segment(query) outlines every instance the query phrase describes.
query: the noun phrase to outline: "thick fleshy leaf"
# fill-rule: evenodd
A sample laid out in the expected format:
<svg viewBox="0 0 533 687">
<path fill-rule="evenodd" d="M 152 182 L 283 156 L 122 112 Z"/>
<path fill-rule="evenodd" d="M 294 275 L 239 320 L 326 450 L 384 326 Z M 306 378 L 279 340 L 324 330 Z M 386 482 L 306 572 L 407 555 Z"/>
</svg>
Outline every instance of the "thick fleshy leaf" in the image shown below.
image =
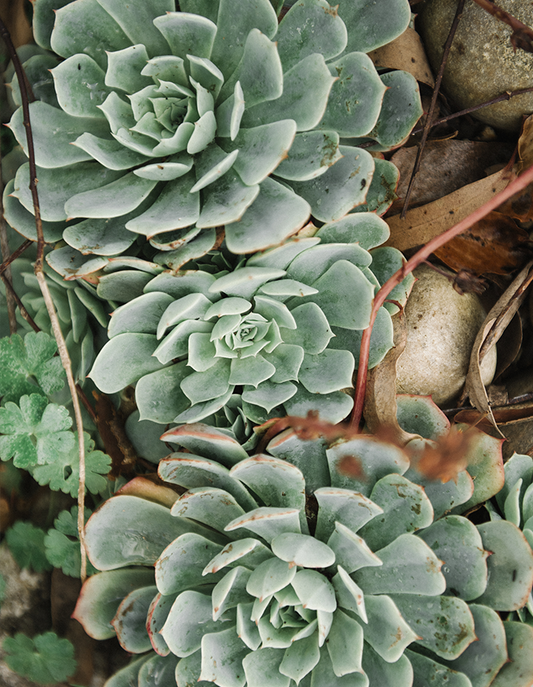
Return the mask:
<svg viewBox="0 0 533 687">
<path fill-rule="evenodd" d="M 266 178 L 261 182 L 259 195 L 241 217 L 239 222 L 235 222 L 226 226 L 226 239 L 229 250 L 238 254 L 258 251 L 279 243 L 300 229 L 308 219 L 310 210 L 308 203 L 302 198 L 294 194 L 291 190 L 270 178 Z"/>
<path fill-rule="evenodd" d="M 143 294 L 143 295 L 118 308 L 112 315 L 108 330 L 109 339 L 126 332 L 135 332 L 140 333 L 155 334 L 157 330 L 158 322 L 169 305 L 173 302 L 173 298 L 166 293 L 155 293 Z"/>
<path fill-rule="evenodd" d="M 335 560 L 338 565 L 343 567 L 349 574 L 361 568 L 372 566 L 378 566 L 382 565 L 382 561 L 372 552 L 364 540 L 347 527 L 340 523 L 335 521 L 335 529 L 328 540 L 328 546 L 335 552 Z"/>
<path fill-rule="evenodd" d="M 305 181 L 321 175 L 341 158 L 341 154 L 339 150 L 339 137 L 336 131 L 311 131 L 297 134 L 286 158 L 275 169 L 276 176 L 290 180 Z"/>
<path fill-rule="evenodd" d="M 69 218 L 81 217 L 100 218 L 117 217 L 130 212 L 139 206 L 148 196 L 155 186 L 157 182 L 150 179 L 143 179 L 130 172 L 117 180 L 94 190 L 86 191 L 77 194 L 69 198 L 65 204 L 65 211 Z"/>
<path fill-rule="evenodd" d="M 240 560 L 243 566 L 249 566 L 251 569 L 266 561 L 272 559 L 272 554 L 269 548 L 263 545 L 259 540 L 250 538 L 245 538 L 230 543 L 216 556 L 211 560 L 202 572 L 202 576 L 211 573 L 216 573 L 221 569 Z"/>
<path fill-rule="evenodd" d="M 168 230 L 187 227 L 195 223 L 199 216 L 199 194 L 190 192 L 196 180 L 192 172 L 165 184 L 161 193 L 150 208 L 135 218 L 127 221 L 127 228 L 131 231 L 149 236 L 153 236 Z"/>
<path fill-rule="evenodd" d="M 3 206 L 5 219 L 12 227 L 16 227 L 17 232 L 23 236 L 33 241 L 37 241 L 37 232 L 35 224 L 35 218 L 33 214 L 25 208 L 13 194 L 14 188 L 14 180 L 10 179 L 5 187 L 3 197 Z M 54 243 L 60 240 L 66 226 L 66 222 L 52 222 L 42 221 L 44 239 L 46 243 Z"/>
<path fill-rule="evenodd" d="M 237 607 L 240 603 L 249 602 L 249 597 L 245 587 L 252 572 L 243 566 L 237 566 L 226 573 L 222 579 L 217 583 L 212 592 L 213 610 L 213 617 L 216 621 L 224 614 L 226 610 Z"/>
<path fill-rule="evenodd" d="M 313 493 L 322 485 L 329 481 L 329 473 L 325 459 L 324 443 L 321 439 L 305 441 L 300 440 L 292 430 L 286 430 L 273 439 L 267 446 L 267 450 L 273 455 L 297 467 L 304 476 L 307 493 Z M 327 541 L 327 537 L 319 537 L 323 541 Z"/>
<path fill-rule="evenodd" d="M 331 12 L 329 4 L 322 0 L 313 0 L 310 2 L 294 4 L 281 21 L 276 37 L 278 45 L 278 51 L 285 71 L 290 69 L 305 57 L 314 53 L 320 53 L 328 60 L 341 53 L 347 44 L 347 32 L 345 24 L 336 12 Z"/>
<path fill-rule="evenodd" d="M 292 119 L 296 122 L 298 131 L 307 131 L 315 128 L 323 116 L 334 79 L 331 75 L 321 54 L 314 53 L 300 61 L 284 75 L 282 96 L 272 101 L 266 102 L 246 110 L 243 119 L 243 125 L 248 127 L 266 124 L 288 118 Z"/>
<path fill-rule="evenodd" d="M 99 107 L 111 92 L 105 83 L 105 73 L 89 55 L 79 54 L 65 60 L 52 70 L 54 82 L 59 104 L 67 114 L 79 117 L 105 118 Z"/>
<path fill-rule="evenodd" d="M 142 653 L 149 650 L 152 646 L 146 628 L 146 620 L 149 607 L 157 591 L 156 586 L 148 586 L 135 590 L 126 596 L 119 606 L 117 612 L 112 621 L 118 640 L 123 649 L 131 653 Z"/>
<path fill-rule="evenodd" d="M 362 619 L 365 624 L 369 622 L 366 612 L 363 592 L 358 585 L 354 582 L 346 571 L 339 564 L 337 573 L 332 579 L 332 583 L 335 589 L 337 602 L 338 606 L 346 609 L 354 613 Z"/>
<path fill-rule="evenodd" d="M 292 344 L 301 347 L 308 355 L 316 355 L 323 352 L 333 335 L 327 319 L 320 307 L 314 303 L 310 302 L 298 306 L 292 309 L 291 313 L 297 325 L 295 330 L 285 330 L 283 334 L 284 342 L 288 344 Z"/>
<path fill-rule="evenodd" d="M 340 678 L 335 675 L 328 650 L 322 646 L 320 653 L 320 661 L 314 669 L 311 676 L 310 687 L 321 687 L 325 685 L 329 687 L 369 687 L 369 681 L 367 676 L 362 672 L 351 673 Z"/>
<path fill-rule="evenodd" d="M 344 419 L 350 412 L 353 406 L 353 401 L 352 397 L 341 391 L 337 391 L 327 394 L 315 394 L 307 391 L 302 385 L 298 385 L 298 390 L 292 397 L 285 402 L 285 410 L 288 415 L 294 415 L 302 417 L 306 417 L 310 411 L 317 414 L 320 419 L 335 424 Z"/>
<path fill-rule="evenodd" d="M 206 528 L 184 519 L 172 517 L 168 508 L 148 500 L 128 495 L 119 495 L 109 500 L 92 516 L 87 525 L 86 537 L 89 554 L 92 562 L 101 571 L 135 564 L 140 565 L 153 565 L 165 548 L 177 537 L 185 532 L 204 532 Z"/>
<path fill-rule="evenodd" d="M 108 68 L 105 77 L 105 82 L 106 86 L 126 91 L 128 93 L 133 93 L 140 90 L 145 87 L 153 84 L 152 80 L 148 77 L 142 75 L 141 72 L 149 58 L 149 56 L 144 45 L 138 44 L 120 51 L 108 52 Z"/>
<path fill-rule="evenodd" d="M 401 657 L 406 647 L 418 638 L 416 633 L 410 627 L 391 598 L 385 595 L 373 596 L 365 594 L 365 605 L 368 621 L 362 625 L 365 639 L 380 656 L 387 662 L 395 662 Z"/>
<path fill-rule="evenodd" d="M 292 565 L 309 568 L 325 568 L 331 565 L 335 562 L 335 555 L 331 548 L 310 536 L 290 533 L 285 533 L 278 536 L 272 540 L 271 545 L 273 553 L 280 559 L 288 562 Z"/>
<path fill-rule="evenodd" d="M 382 442 L 375 441 L 373 437 L 362 436 L 346 442 L 338 444 L 328 449 L 326 453 L 331 475 L 331 486 L 350 489 L 359 492 L 365 496 L 369 496 L 376 482 L 383 477 L 389 474 L 402 474 L 409 468 L 409 461 L 405 453 L 396 446 Z M 362 473 L 362 478 L 357 478 L 342 472 L 342 461 L 349 460 L 355 460 Z"/>
<path fill-rule="evenodd" d="M 232 521 L 226 526 L 225 530 L 230 532 L 243 527 L 253 532 L 269 542 L 276 537 L 284 533 L 300 533 L 301 530 L 299 518 L 299 511 L 296 509 L 268 507 L 259 507 Z"/>
<path fill-rule="evenodd" d="M 298 684 L 305 676 L 309 674 L 319 661 L 320 657 L 318 642 L 318 633 L 314 633 L 312 636 L 301 638 L 294 642 L 285 652 L 284 657 L 279 669 L 281 673 L 290 677 Z"/>
<path fill-rule="evenodd" d="M 429 649 L 442 658 L 452 660 L 460 656 L 469 645 L 476 640 L 473 616 L 467 604 L 460 599 L 442 596 L 431 597 L 418 594 L 389 594 L 405 619 L 420 636 L 419 642 L 424 647 Z"/>
<path fill-rule="evenodd" d="M 354 368 L 354 362 L 352 354 L 348 351 L 327 349 L 321 353 L 314 355 L 305 354 L 299 373 L 299 380 L 310 393 L 327 394 L 345 388 L 351 387 Z"/>
<path fill-rule="evenodd" d="M 220 632 L 205 634 L 202 640 L 202 667 L 200 679 L 210 683 L 214 682 L 225 687 L 243 687 L 246 681 L 242 661 L 250 651 L 238 636 L 234 628 L 230 628 Z"/>
<path fill-rule="evenodd" d="M 374 170 L 374 164 L 372 156 L 365 150 L 340 145 L 339 150 L 343 157 L 332 166 L 323 174 L 311 180 L 302 182 L 291 181 L 290 186 L 310 204 L 312 213 L 315 218 L 323 222 L 331 222 L 340 219 L 357 205 L 361 204 L 365 201 L 370 180 Z"/>
<path fill-rule="evenodd" d="M 323 487 L 318 489 L 314 493 L 319 505 L 316 527 L 315 536 L 323 541 L 327 541 L 335 529 L 335 522 L 337 521 L 355 533 L 365 524 L 383 512 L 381 508 L 361 494 L 349 489 Z"/>
<path fill-rule="evenodd" d="M 171 510 L 172 516 L 186 517 L 207 525 L 221 532 L 229 522 L 243 515 L 244 511 L 230 494 L 223 490 L 206 487 L 200 487 L 188 490 L 176 502 Z"/>
<path fill-rule="evenodd" d="M 375 139 L 386 149 L 399 145 L 410 133 L 417 121 L 423 114 L 417 82 L 411 74 L 398 70 L 380 76 L 387 89 L 383 97 L 383 102 L 377 122 L 374 128 L 368 135 Z"/>
<path fill-rule="evenodd" d="M 363 0 L 340 0 L 338 9 L 339 15 L 350 29 L 348 33 L 348 42 L 346 48 L 347 53 L 353 50 L 368 52 L 388 43 L 403 33 L 407 27 L 411 18 L 410 9 L 406 0 L 378 0 L 375 4 L 369 5 Z"/>
<path fill-rule="evenodd" d="M 163 656 L 153 656 L 149 655 L 150 657 L 142 666 L 139 672 L 139 683 L 145 687 L 175 687 L 176 682 L 175 673 L 177 664 L 179 659 L 174 656 L 161 657 Z"/>
<path fill-rule="evenodd" d="M 124 228 L 124 217 L 117 218 L 84 220 L 75 224 L 68 224 L 63 234 L 63 238 L 70 246 L 84 254 L 113 256 L 123 252 L 134 243 L 136 236 Z M 134 297 L 134 291 L 129 291 L 130 297 Z"/>
<path fill-rule="evenodd" d="M 184 10 L 180 12 L 169 12 L 154 19 L 154 24 L 167 40 L 173 54 L 185 59 L 189 54 L 204 58 L 210 58 L 216 31 L 216 24 L 208 19 L 197 14 L 190 14 Z"/>
<path fill-rule="evenodd" d="M 230 361 L 219 358 L 214 365 L 204 372 L 194 372 L 186 377 L 181 383 L 181 388 L 184 393 L 189 399 L 193 405 L 214 399 L 226 393 L 230 387 Z"/>
<path fill-rule="evenodd" d="M 272 648 L 260 648 L 249 653 L 243 660 L 243 666 L 245 673 L 248 687 L 289 687 L 291 679 L 279 672 L 279 665 L 283 659 L 284 651 Z"/>
<path fill-rule="evenodd" d="M 148 334 L 124 333 L 120 334 L 109 341 L 100 352 L 89 375 L 99 389 L 105 393 L 114 393 L 135 382 L 145 375 L 161 368 L 161 363 L 152 355 L 157 346 L 156 335 Z"/>
<path fill-rule="evenodd" d="M 304 608 L 311 610 L 322 610 L 328 612 L 334 612 L 337 606 L 335 595 L 334 587 L 324 575 L 313 570 L 305 570 L 298 571 L 291 583 Z"/>
<path fill-rule="evenodd" d="M 190 402 L 181 389 L 181 383 L 188 375 L 190 371 L 186 364 L 186 360 L 174 365 L 143 375 L 136 385 L 136 401 L 142 420 L 148 420 L 162 424 L 166 424 L 171 422 L 190 407 Z"/>
<path fill-rule="evenodd" d="M 433 509 L 430 501 L 426 495 L 423 488 L 411 482 L 402 475 L 389 474 L 377 482 L 373 489 L 370 497 L 372 501 L 383 509 L 383 513 L 364 526 L 360 534 L 374 551 L 388 545 L 401 534 L 415 531 L 419 529 L 428 527 L 433 522 Z"/>
<path fill-rule="evenodd" d="M 247 583 L 246 589 L 248 593 L 261 601 L 284 588 L 294 580 L 296 573 L 296 569 L 285 562 L 275 558 L 272 558 L 260 564 L 252 573 Z"/>
<path fill-rule="evenodd" d="M 448 593 L 468 601 L 478 598 L 485 590 L 487 583 L 487 560 L 488 552 L 484 550 L 480 534 L 472 523 L 464 517 L 450 515 L 437 521 L 427 528 L 421 531 L 419 535 L 435 553 L 438 558 L 444 561 L 442 572 L 446 579 Z"/>
<path fill-rule="evenodd" d="M 259 354 L 254 357 L 238 358 L 231 359 L 230 370 L 229 383 L 236 385 L 250 385 L 256 388 L 261 383 L 272 377 L 275 372 L 275 367 Z"/>
<path fill-rule="evenodd" d="M 156 582 L 159 592 L 165 595 L 175 594 L 197 586 L 201 572 L 209 561 L 223 549 L 222 544 L 211 541 L 202 536 L 192 533 L 184 533 L 167 546 L 156 563 L 155 568 Z M 219 541 L 224 541 L 225 537 L 218 537 Z M 208 579 L 215 582 L 222 576 L 218 576 L 216 580 Z"/>
<path fill-rule="evenodd" d="M 394 685 L 394 687 L 412 687 L 413 683 L 413 669 L 411 664 L 404 654 L 396 661 L 392 663 L 383 660 L 379 654 L 373 650 L 369 644 L 364 647 L 362 666 L 365 673 L 368 677 L 371 684 L 382 685 Z"/>
<path fill-rule="evenodd" d="M 281 405 L 290 399 L 297 391 L 297 387 L 290 382 L 278 383 L 271 380 L 276 376 L 274 375 L 271 379 L 261 383 L 255 388 L 246 387 L 242 394 L 243 401 L 264 408 L 268 414 L 276 407 Z"/>
<path fill-rule="evenodd" d="M 526 604 L 533 584 L 533 553 L 522 532 L 513 524 L 505 520 L 483 523 L 477 527 L 482 539 L 484 548 L 492 553 L 487 560 L 488 572 L 488 580 L 484 593 L 475 600 L 496 610 L 507 611 L 517 610 Z"/>
<path fill-rule="evenodd" d="M 373 286 L 358 267 L 345 260 L 340 260 L 329 268 L 327 272 L 314 282 L 313 286 L 319 290 L 319 294 L 313 299 L 325 314 L 331 326 L 341 327 L 346 329 L 355 330 L 365 329 L 369 325 L 373 291 Z M 342 307 L 347 293 L 359 293 L 357 307 L 346 308 Z"/>
<path fill-rule="evenodd" d="M 460 672 L 456 672 L 426 656 L 409 650 L 406 650 L 406 656 L 411 662 L 414 672 L 414 676 L 413 687 L 422 687 L 429 684 L 445 684 L 449 687 L 473 687 L 467 676 Z"/>
<path fill-rule="evenodd" d="M 247 209 L 257 197 L 260 191 L 259 185 L 248 186 L 242 181 L 237 173 L 232 170 L 208 186 L 204 198 L 200 215 L 197 221 L 197 226 L 201 228 L 210 228 L 239 221 Z"/>
<path fill-rule="evenodd" d="M 493 682 L 490 684 L 494 687 L 527 687 L 533 680 L 533 662 L 532 658 L 533 654 L 532 650 L 533 646 L 533 628 L 526 624 L 512 621 L 508 621 L 504 623 L 509 661 L 503 666 Z"/>
<path fill-rule="evenodd" d="M 373 212 L 380 216 L 384 215 L 397 197 L 396 192 L 399 180 L 399 171 L 393 163 L 379 158 L 374 158 L 375 168 L 373 176 L 367 194 L 366 202 L 354 209 L 354 213 L 369 212 Z M 413 275 L 407 275 L 407 279 Z"/>
<path fill-rule="evenodd" d="M 466 470 L 460 472 L 457 479 L 457 484 L 452 480 L 444 484 L 439 481 L 431 480 L 423 477 L 415 470 L 411 468 L 404 475 L 411 481 L 422 486 L 433 506 L 435 520 L 450 512 L 457 505 L 463 503 L 469 499 L 473 493 L 474 489 L 474 485 L 472 479 Z"/>
<path fill-rule="evenodd" d="M 203 635 L 209 632 L 216 632 L 221 625 L 212 619 L 212 605 L 210 596 L 189 590 L 182 593 L 178 596 L 170 611 L 161 633 L 173 653 L 181 658 L 191 655 L 200 648 Z"/>
<path fill-rule="evenodd" d="M 380 113 L 382 102 L 386 87 L 380 78 L 370 58 L 362 52 L 353 52 L 345 55 L 335 62 L 328 64 L 330 70 L 333 75 L 338 77 L 332 88 L 324 116 L 317 128 L 322 129 L 333 129 L 342 137 L 350 138 L 364 136 L 374 127 Z"/>
<path fill-rule="evenodd" d="M 160 631 L 165 622 L 171 607 L 175 599 L 175 595 L 168 596 L 164 596 L 158 593 L 153 598 L 146 617 L 146 627 L 153 649 L 161 656 L 165 656 L 169 655 L 170 651 L 165 641 L 160 633 Z"/>
<path fill-rule="evenodd" d="M 292 278 L 312 285 L 319 279 L 325 276 L 329 270 L 339 262 L 344 261 L 360 268 L 368 267 L 372 261 L 370 254 L 355 243 L 331 243 L 312 247 L 296 256 L 287 269 L 287 274 Z"/>
<path fill-rule="evenodd" d="M 111 622 L 123 598 L 133 590 L 153 584 L 154 577 L 153 570 L 139 567 L 122 570 L 114 570 L 97 574 L 89 577 L 83 586 L 74 611 L 73 617 L 81 623 L 89 636 L 99 640 L 108 639 L 116 634 Z"/>
<path fill-rule="evenodd" d="M 469 608 L 474 618 L 477 641 L 471 643 L 457 659 L 446 663 L 450 668 L 464 673 L 471 681 L 473 687 L 489 687 L 500 669 L 507 661 L 505 626 L 496 612 L 484 605 L 470 604 Z"/>
<path fill-rule="evenodd" d="M 384 565 L 378 567 L 364 568 L 353 573 L 353 578 L 360 587 L 370 594 L 387 594 L 391 593 L 414 594 L 433 596 L 444 593 L 446 585 L 445 579 L 440 570 L 442 563 L 421 539 L 411 534 L 402 534 L 386 547 L 375 552 Z"/>
<path fill-rule="evenodd" d="M 329 243 L 352 242 L 356 242 L 364 249 L 369 250 L 385 242 L 390 235 L 390 231 L 385 221 L 372 212 L 351 214 L 344 217 L 337 221 L 323 225 L 316 234 L 321 240 L 322 244 Z"/>
</svg>

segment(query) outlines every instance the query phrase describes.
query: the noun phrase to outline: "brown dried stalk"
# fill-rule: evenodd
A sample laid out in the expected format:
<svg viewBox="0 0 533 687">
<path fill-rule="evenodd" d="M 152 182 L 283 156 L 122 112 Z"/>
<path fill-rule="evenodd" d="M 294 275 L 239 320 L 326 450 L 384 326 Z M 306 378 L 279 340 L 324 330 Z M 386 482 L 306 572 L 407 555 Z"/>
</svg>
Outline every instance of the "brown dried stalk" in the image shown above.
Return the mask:
<svg viewBox="0 0 533 687">
<path fill-rule="evenodd" d="M 78 436 L 79 460 L 78 517 L 78 529 L 81 551 L 81 576 L 82 583 L 86 578 L 87 560 L 85 540 L 84 506 L 85 498 L 85 454 L 83 424 L 76 386 L 72 371 L 71 362 L 52 299 L 45 277 L 43 269 L 44 239 L 37 188 L 37 177 L 34 148 L 29 109 L 29 98 L 26 78 L 22 65 L 11 40 L 10 34 L 5 25 L 0 18 L 0 34 L 4 40 L 16 71 L 21 95 L 23 114 L 23 122 L 26 132 L 30 172 L 30 187 L 33 202 L 37 234 L 37 258 L 34 269 L 49 315 L 62 364 L 65 370 L 68 384 L 72 399 Z"/>
</svg>

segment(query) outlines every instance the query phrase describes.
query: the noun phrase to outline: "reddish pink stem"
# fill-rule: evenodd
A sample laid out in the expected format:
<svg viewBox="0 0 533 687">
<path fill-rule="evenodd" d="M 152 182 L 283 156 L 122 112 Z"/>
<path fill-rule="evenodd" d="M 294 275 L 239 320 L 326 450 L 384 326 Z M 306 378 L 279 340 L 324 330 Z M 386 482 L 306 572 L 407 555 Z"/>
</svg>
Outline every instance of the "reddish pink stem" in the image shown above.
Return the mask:
<svg viewBox="0 0 533 687">
<path fill-rule="evenodd" d="M 383 305 L 391 291 L 410 273 L 436 250 L 453 238 L 465 231 L 510 198 L 533 182 L 533 165 L 515 179 L 503 190 L 495 195 L 486 203 L 457 224 L 430 241 L 414 255 L 394 274 L 385 282 L 376 295 L 373 304 L 369 325 L 363 332 L 361 342 L 359 358 L 359 365 L 355 390 L 355 401 L 351 421 L 351 426 L 354 430 L 360 426 L 363 412 L 366 387 L 371 333 L 379 308 Z"/>
</svg>

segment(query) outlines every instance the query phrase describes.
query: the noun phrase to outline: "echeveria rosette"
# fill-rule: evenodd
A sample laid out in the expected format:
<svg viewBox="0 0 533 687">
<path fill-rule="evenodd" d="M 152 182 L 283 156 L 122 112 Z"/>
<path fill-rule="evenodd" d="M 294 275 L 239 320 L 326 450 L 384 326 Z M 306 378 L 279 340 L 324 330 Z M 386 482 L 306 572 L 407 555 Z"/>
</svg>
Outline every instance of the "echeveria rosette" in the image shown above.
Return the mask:
<svg viewBox="0 0 533 687">
<path fill-rule="evenodd" d="M 358 243 L 336 242 L 347 230 L 356 238 L 357 228 L 370 244 L 369 223 L 383 232 L 387 225 L 374 215 L 359 214 L 322 227 L 316 236 L 294 240 L 243 262 L 232 271 L 218 271 L 214 254 L 205 269 L 160 274 L 145 285 L 143 294 L 114 311 L 108 331 L 110 339 L 97 358 L 89 376 L 104 393 L 113 393 L 136 381 L 136 400 L 142 419 L 161 423 L 198 421 L 220 410 L 235 393 L 241 396 L 243 414 L 258 424 L 272 415 L 306 415 L 309 410 L 318 411 L 322 418 L 337 423 L 351 411 L 353 399 L 341 390 L 351 388 L 362 330 L 368 326 L 374 293 L 382 280 L 401 266 L 403 258 L 396 249 L 378 248 L 379 266 L 379 280 L 372 272 L 373 256 Z M 388 310 L 381 309 L 371 345 L 371 366 L 380 361 L 392 345 L 392 324 Z M 397 297 L 404 302 L 412 279 L 408 278 Z M 383 233 L 373 237 L 380 244 Z"/>
<path fill-rule="evenodd" d="M 181 496 L 138 478 L 102 506 L 88 523 L 86 537 L 91 562 L 101 571 L 84 584 L 74 615 L 92 637 L 103 640 L 116 634 L 125 650 L 142 656 L 114 676 L 108 684 L 200 686 L 239 687 L 342 687 L 408 687 L 431 684 L 484 687 L 494 684 L 523 685 L 508 672 L 504 625 L 495 611 L 528 589 L 533 573 L 522 574 L 533 561 L 533 553 L 520 544 L 511 555 L 500 544 L 486 550 L 491 533 L 460 515 L 443 513 L 477 499 L 475 484 L 467 474 L 455 484 L 432 483 L 427 491 L 406 475 L 415 476 L 403 450 L 366 435 L 328 448 L 323 440 L 303 442 L 289 429 L 270 443 L 266 453 L 249 457 L 236 440 L 212 427 L 195 423 L 167 432 L 162 438 L 186 450 L 169 456 L 159 464 L 159 477 L 187 490 Z M 500 442 L 489 437 L 479 440 L 473 450 L 480 461 L 501 465 Z M 342 472 L 341 461 L 347 456 L 359 459 L 364 475 L 355 479 Z M 492 575 L 498 568 L 513 578 L 504 603 Z"/>
<path fill-rule="evenodd" d="M 225 226 L 227 246 L 233 253 L 249 253 L 279 244 L 302 227 L 311 214 L 321 222 L 336 220 L 365 201 L 373 209 L 381 204 L 368 196 L 375 163 L 368 152 L 350 146 L 351 141 L 385 128 L 400 143 L 422 111 L 414 78 L 403 89 L 410 106 L 397 111 L 386 103 L 389 91 L 365 53 L 391 41 L 407 27 L 411 14 L 406 0 L 387 0 L 374 4 L 342 0 L 335 9 L 323 0 L 305 0 L 295 3 L 280 22 L 269 0 L 249 0 L 236 10 L 230 0 L 184 1 L 176 13 L 174 0 L 135 0 L 126 7 L 116 0 L 78 0 L 57 8 L 52 29 L 50 7 L 64 4 L 41 0 L 36 6 L 35 33 L 42 47 L 50 47 L 65 60 L 52 69 L 58 106 L 48 100 L 31 103 L 42 216 L 48 241 L 62 239 L 85 254 L 116 255 L 128 249 L 138 235 L 148 237 L 160 250 L 171 251 L 192 240 L 215 243 L 215 227 Z M 24 164 L 6 191 L 6 218 L 21 234 L 31 230 L 33 209 L 28 183 L 29 167 Z M 23 147 L 26 143 L 21 108 L 9 124 Z"/>
</svg>

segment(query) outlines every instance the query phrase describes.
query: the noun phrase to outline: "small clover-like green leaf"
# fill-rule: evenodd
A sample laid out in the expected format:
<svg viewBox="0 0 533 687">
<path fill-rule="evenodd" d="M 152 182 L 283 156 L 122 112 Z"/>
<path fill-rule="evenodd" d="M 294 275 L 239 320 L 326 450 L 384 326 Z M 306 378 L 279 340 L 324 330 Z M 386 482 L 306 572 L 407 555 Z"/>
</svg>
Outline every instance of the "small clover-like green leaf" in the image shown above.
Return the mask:
<svg viewBox="0 0 533 687">
<path fill-rule="evenodd" d="M 80 577 L 81 558 L 77 527 L 78 506 L 73 506 L 70 511 L 66 510 L 62 511 L 54 521 L 54 527 L 49 530 L 44 539 L 45 550 L 48 561 L 56 568 L 61 568 L 64 574 L 74 577 Z M 87 561 L 87 574 L 93 574 L 97 570 Z M 91 511 L 85 508 L 85 522 L 91 514 Z"/>
<path fill-rule="evenodd" d="M 40 485 L 48 485 L 50 489 L 57 491 L 60 490 L 75 497 L 78 491 L 79 471 L 79 463 L 77 437 L 77 433 L 73 433 L 77 441 L 70 451 L 57 454 L 55 458 L 43 465 L 38 465 L 30 469 L 34 478 Z M 85 466 L 86 472 L 85 481 L 86 489 L 92 493 L 98 493 L 104 489 L 106 485 L 105 477 L 111 468 L 111 458 L 101 451 L 94 451 L 94 443 L 90 438 L 88 434 L 84 433 L 85 449 Z"/>
<path fill-rule="evenodd" d="M 9 637 L 5 639 L 2 648 L 6 652 L 5 661 L 12 670 L 36 683 L 46 685 L 64 681 L 75 672 L 77 665 L 74 655 L 74 647 L 68 639 L 60 639 L 53 631 L 36 636 L 32 639 L 21 633 L 17 633 L 13 638 Z"/>
<path fill-rule="evenodd" d="M 59 357 L 54 357 L 58 349 L 54 339 L 44 332 L 30 332 L 23 338 L 17 335 L 0 339 L 0 396 L 3 396 L 3 402 L 10 401 L 18 401 L 22 395 L 43 392 L 49 394 L 60 390 L 64 385 L 65 376 Z"/>
<path fill-rule="evenodd" d="M 19 567 L 24 568 L 30 567 L 37 572 L 48 570 L 52 567 L 46 557 L 44 543 L 45 532 L 40 528 L 35 526 L 28 522 L 19 521 L 6 531 L 6 540 L 9 548 Z"/>
<path fill-rule="evenodd" d="M 0 436 L 0 459 L 5 460 L 13 459 L 13 463 L 17 467 L 26 469 L 37 464 L 43 464 L 54 461 L 57 454 L 71 451 L 75 445 L 74 435 L 70 430 L 72 421 L 66 408 L 55 404 L 48 404 L 47 399 L 35 393 L 29 396 L 25 395 L 20 398 L 20 407 L 13 403 L 8 401 L 4 408 L 0 408 L 0 432 L 6 436 Z"/>
</svg>

